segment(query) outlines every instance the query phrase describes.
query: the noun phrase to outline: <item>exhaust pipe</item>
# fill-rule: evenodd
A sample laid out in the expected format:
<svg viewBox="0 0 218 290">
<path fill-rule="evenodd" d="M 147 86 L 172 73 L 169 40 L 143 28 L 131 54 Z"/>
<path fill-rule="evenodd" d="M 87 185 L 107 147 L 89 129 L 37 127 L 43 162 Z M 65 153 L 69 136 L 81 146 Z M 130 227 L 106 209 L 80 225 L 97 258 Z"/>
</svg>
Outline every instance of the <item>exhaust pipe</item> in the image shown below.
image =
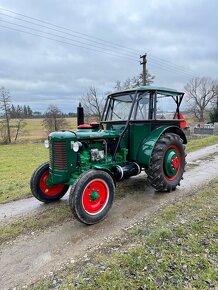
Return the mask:
<svg viewBox="0 0 218 290">
<path fill-rule="evenodd" d="M 113 172 L 114 176 L 117 181 L 124 180 L 126 178 L 137 175 L 141 172 L 141 168 L 140 167 L 137 163 L 133 162 L 129 163 L 128 163 L 122 166 L 118 165 L 112 167 L 111 171 Z"/>
<path fill-rule="evenodd" d="M 84 110 L 82 106 L 81 107 L 81 103 L 79 103 L 79 106 L 77 108 L 77 126 L 84 124 Z"/>
</svg>

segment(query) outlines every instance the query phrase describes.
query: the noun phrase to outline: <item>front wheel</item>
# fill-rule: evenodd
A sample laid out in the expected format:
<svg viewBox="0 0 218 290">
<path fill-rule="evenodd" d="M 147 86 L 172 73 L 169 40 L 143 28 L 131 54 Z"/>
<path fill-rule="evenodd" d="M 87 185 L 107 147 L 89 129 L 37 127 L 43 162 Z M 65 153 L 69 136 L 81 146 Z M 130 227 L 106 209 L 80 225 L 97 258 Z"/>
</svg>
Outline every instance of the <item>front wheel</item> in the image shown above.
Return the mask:
<svg viewBox="0 0 218 290">
<path fill-rule="evenodd" d="M 49 163 L 47 162 L 39 166 L 34 172 L 31 178 L 30 185 L 31 191 L 34 196 L 39 200 L 46 203 L 56 201 L 63 197 L 67 191 L 69 187 L 68 185 L 55 185 L 52 187 L 48 187 L 46 181 L 49 176 Z"/>
<path fill-rule="evenodd" d="M 176 186 L 179 185 L 183 175 L 185 166 L 185 156 L 184 147 L 181 139 L 177 134 L 169 133 L 165 133 L 160 137 L 155 146 L 152 153 L 148 170 L 148 180 L 155 189 L 159 191 L 168 191 L 175 190 Z"/>
<path fill-rule="evenodd" d="M 70 207 L 72 212 L 77 219 L 81 222 L 88 225 L 95 224 L 99 222 L 105 218 L 108 212 L 112 205 L 114 197 L 115 188 L 113 180 L 111 176 L 107 173 L 103 171 L 97 170 L 89 170 L 80 175 L 76 181 L 71 189 L 69 200 Z"/>
</svg>

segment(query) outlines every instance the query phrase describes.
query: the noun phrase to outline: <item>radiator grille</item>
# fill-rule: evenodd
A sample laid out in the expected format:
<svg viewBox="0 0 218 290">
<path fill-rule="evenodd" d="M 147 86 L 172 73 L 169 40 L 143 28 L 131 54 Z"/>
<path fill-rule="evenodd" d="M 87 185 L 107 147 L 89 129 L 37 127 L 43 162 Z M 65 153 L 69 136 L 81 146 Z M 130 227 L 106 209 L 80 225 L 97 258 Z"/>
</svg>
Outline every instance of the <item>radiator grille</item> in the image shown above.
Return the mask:
<svg viewBox="0 0 218 290">
<path fill-rule="evenodd" d="M 49 167 L 52 167 L 52 144 L 50 140 L 49 143 Z"/>
<path fill-rule="evenodd" d="M 52 144 L 52 148 L 50 145 L 50 164 L 52 164 L 52 151 L 53 153 L 53 165 L 55 170 L 67 170 L 67 158 L 66 147 L 66 143 L 64 142 L 55 142 Z"/>
</svg>

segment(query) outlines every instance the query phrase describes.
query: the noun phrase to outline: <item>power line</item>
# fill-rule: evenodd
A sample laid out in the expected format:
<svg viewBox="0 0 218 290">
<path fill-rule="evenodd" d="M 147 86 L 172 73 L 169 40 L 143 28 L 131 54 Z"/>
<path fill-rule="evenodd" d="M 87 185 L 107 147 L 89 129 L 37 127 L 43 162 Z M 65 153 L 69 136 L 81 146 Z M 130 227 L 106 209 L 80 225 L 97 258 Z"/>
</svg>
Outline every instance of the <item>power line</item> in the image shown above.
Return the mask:
<svg viewBox="0 0 218 290">
<path fill-rule="evenodd" d="M 69 35 L 75 38 L 79 38 L 85 40 L 89 42 L 100 44 L 102 46 L 108 43 L 106 48 L 107 54 L 113 55 L 117 55 L 127 58 L 132 61 L 136 61 L 134 57 L 135 57 L 135 52 L 139 53 L 137 50 L 124 46 L 113 43 L 100 38 L 92 37 L 86 34 L 78 32 L 68 28 L 61 26 L 56 25 L 40 19 L 27 16 L 26 15 L 9 10 L 8 9 L 0 8 L 0 10 L 6 11 L 26 18 L 52 26 L 50 27 L 37 23 L 2 13 L 0 13 L 2 15 L 21 21 L 34 25 L 35 25 L 67 35 Z M 161 69 L 186 75 L 186 76 L 193 77 L 193 71 L 191 70 L 173 63 L 167 60 L 152 56 L 152 54 L 149 54 L 149 58 L 151 58 L 150 62 L 155 66 L 159 67 Z M 105 48 L 83 42 L 73 39 L 69 38 L 59 35 L 42 31 L 31 27 L 27 27 L 22 25 L 9 22 L 10 21 L 0 20 L 7 23 L 12 25 L 16 25 L 26 29 L 33 30 L 45 34 L 50 35 L 75 42 L 86 46 L 88 45 L 96 48 L 101 49 L 101 51 L 95 50 L 100 52 L 105 53 Z M 37 36 L 46 38 L 46 36 L 36 35 Z M 58 41 L 55 39 L 47 38 L 51 40 Z M 52 27 L 60 28 L 61 30 L 53 28 Z M 8 29 L 13 29 L 8 27 L 4 27 Z M 28 32 L 23 31 L 19 32 L 27 33 Z M 121 53 L 121 48 L 124 50 Z M 77 45 L 73 46 L 82 47 Z M 115 51 L 119 49 L 119 52 Z M 70 31 L 71 33 L 65 32 Z M 30 34 L 34 35 L 33 33 L 29 33 Z M 62 42 L 68 44 L 70 43 Z M 85 46 L 81 48 L 86 48 Z M 57 42 L 61 42 L 60 40 Z M 95 49 L 91 49 L 92 51 Z M 102 52 L 103 48 L 104 52 Z M 67 31 L 60 31 L 65 30 Z"/>
<path fill-rule="evenodd" d="M 124 56 L 122 57 L 121 55 L 113 54 L 109 52 L 101 50 L 94 49 L 86 47 L 85 47 L 71 43 L 64 41 L 63 41 L 56 39 L 41 35 L 33 33 L 26 31 L 20 30 L 15 28 L 9 27 L 2 25 L 0 25 L 0 27 L 1 27 L 12 30 L 19 32 L 25 33 L 31 35 L 43 38 L 54 41 L 64 44 L 65 44 L 78 47 L 81 48 L 91 50 L 95 52 L 99 52 L 101 53 L 110 55 L 121 58 L 122 59 L 127 59 L 127 60 L 136 62 L 136 60 L 131 59 Z"/>
<path fill-rule="evenodd" d="M 191 78 L 193 78 L 193 76 L 190 76 L 186 74 L 176 71 L 172 70 L 171 68 L 163 67 L 161 65 L 153 63 L 151 63 L 150 67 L 156 67 L 160 69 L 171 73 L 171 74 L 175 74 L 179 75 L 183 76 L 182 75 L 190 79 Z"/>
<path fill-rule="evenodd" d="M 43 25 L 39 24 L 23 19 L 8 15 L 0 12 L 0 16 L 1 15 L 27 23 L 35 25 L 54 31 L 75 37 L 73 34 L 56 29 Z M 188 71 L 177 65 L 173 65 L 173 64 L 164 60 L 158 61 L 153 57 L 149 55 L 150 58 L 152 63 L 152 60 L 158 64 L 159 64 L 159 67 L 169 66 L 173 69 L 177 69 L 179 71 L 183 73 L 188 74 L 192 77 L 194 77 Z M 1 21 L 14 25 L 29 29 L 32 29 L 36 31 L 43 32 L 36 29 L 30 27 L 27 27 L 22 25 L 13 23 L 8 21 L 2 20 L 0 20 Z M 105 45 L 103 43 L 94 41 L 84 37 L 76 36 L 78 38 L 86 40 L 90 42 L 96 43 L 101 45 Z M 124 52 L 124 54 L 130 57 L 135 57 L 135 53 L 134 56 L 132 53 L 131 55 Z M 76 40 L 75 41 L 75 42 L 87 45 L 86 43 L 80 42 Z M 68 40 L 70 39 L 59 35 L 57 36 L 63 38 L 64 38 Z M 112 46 L 114 48 L 112 49 L 119 50 L 120 53 L 120 51 L 121 50 L 116 47 Z M 98 48 L 99 48 L 99 46 L 91 45 Z M 48 34 L 47 31 L 46 34 Z M 109 50 L 108 47 L 107 50 Z"/>
<path fill-rule="evenodd" d="M 84 42 L 83 42 L 66 37 L 56 34 L 52 33 L 48 32 L 50 33 L 37 29 L 33 28 L 18 24 L 3 20 L 0 19 L 1 22 L 4 22 L 11 25 L 18 26 L 22 28 L 28 29 L 32 31 L 34 31 L 48 35 L 55 36 L 53 37 L 58 37 L 64 39 L 65 39 L 72 42 L 73 43 L 77 43 L 91 47 L 89 46 L 91 46 L 95 48 L 102 49 L 106 50 L 105 49 L 96 45 L 91 45 Z M 107 51 L 112 52 L 116 54 L 120 55 L 120 53 L 107 48 L 106 49 Z M 122 55 L 131 59 L 135 61 L 135 59 L 131 58 L 131 56 L 127 55 L 126 55 L 122 53 Z"/>
<path fill-rule="evenodd" d="M 70 31 L 71 33 L 70 35 L 73 37 L 72 33 L 76 34 L 74 37 L 82 38 L 78 35 L 87 36 L 83 39 L 89 40 L 87 41 L 95 42 L 102 45 L 106 43 L 108 44 L 115 49 L 119 49 L 121 48 L 125 50 L 131 51 L 133 53 L 134 51 L 134 55 L 135 57 L 135 53 L 140 54 L 136 49 L 131 48 L 111 42 L 101 38 L 94 37 L 84 33 L 79 32 L 63 26 L 59 26 L 49 22 L 36 18 L 32 17 L 19 13 L 13 11 L 8 9 L 2 8 L 0 6 L 0 10 L 8 12 L 17 15 L 33 20 L 39 22 L 58 28 L 62 29 L 63 30 Z M 166 67 L 169 66 L 174 67 L 174 68 L 184 72 L 187 73 L 194 75 L 196 74 L 196 72 L 190 69 L 183 66 L 180 66 L 169 61 L 170 60 L 163 59 L 159 57 L 153 56 L 153 54 L 149 52 L 149 58 L 153 59 L 155 61 L 161 63 L 159 64 Z M 43 26 L 41 24 L 33 23 L 31 24 Z M 26 20 L 18 19 L 21 21 L 28 21 Z M 67 34 L 67 33 L 63 31 L 64 32 L 59 31 L 62 33 Z M 11 17 L 13 16 L 7 15 L 7 17 Z M 47 27 L 49 29 L 53 29 L 48 27 Z M 1 13 L 1 14 L 5 15 L 2 13 Z M 101 42 L 96 42 L 99 41 Z"/>
<path fill-rule="evenodd" d="M 168 60 L 157 57 L 152 56 L 152 54 L 149 54 L 149 57 L 155 61 L 157 61 L 163 64 L 163 65 L 167 65 L 166 64 L 172 67 L 174 67 L 188 73 L 196 74 L 196 72 L 190 69 L 183 66 L 181 66 L 177 64 L 175 64 Z"/>
<path fill-rule="evenodd" d="M 127 46 L 119 45 L 117 44 L 103 39 L 101 38 L 94 37 L 87 34 L 72 30 L 72 29 L 63 26 L 59 26 L 43 20 L 36 18 L 32 17 L 19 13 L 13 11 L 8 9 L 2 8 L 0 6 L 0 10 L 6 11 L 14 14 L 17 15 L 30 19 L 35 20 L 33 21 L 38 21 L 42 23 L 47 24 L 54 27 L 60 28 L 65 30 L 70 31 L 76 34 L 81 35 L 88 37 L 92 39 L 94 39 L 110 44 L 114 45 L 120 48 L 121 47 L 125 49 L 133 51 L 138 53 L 138 51 L 134 49 L 126 47 Z"/>
<path fill-rule="evenodd" d="M 190 78 L 192 78 L 196 76 L 192 74 L 182 70 L 178 68 L 174 68 L 173 65 L 171 68 L 171 65 L 167 66 L 157 62 L 151 59 L 150 61 L 149 59 L 149 63 L 155 65 L 153 66 L 158 66 L 159 68 L 173 72 L 179 73 L 187 76 Z"/>
<path fill-rule="evenodd" d="M 73 46 L 86 49 L 91 50 L 95 52 L 99 52 L 105 54 L 106 54 L 117 57 L 121 59 L 126 59 L 133 62 L 136 62 L 136 60 L 131 58 L 127 58 L 126 56 L 120 55 L 97 49 L 93 49 L 89 47 L 86 47 L 68 42 L 64 41 L 63 41 L 49 37 L 42 35 L 41 35 L 27 31 L 22 30 L 6 26 L 2 25 L 0 25 L 0 27 L 1 27 L 19 32 L 31 35 L 58 42 L 62 44 L 72 45 Z M 151 64 L 161 69 L 171 73 L 173 72 L 178 74 L 178 72 L 178 71 L 163 66 L 159 64 L 152 61 L 151 60 Z M 189 78 L 191 77 L 186 74 L 181 72 L 179 72 L 179 74 L 182 74 L 189 77 Z M 42 33 L 44 33 L 43 31 Z"/>
<path fill-rule="evenodd" d="M 57 29 L 49 27 L 45 25 L 40 24 L 30 21 L 16 17 L 5 14 L 0 12 L 0 15 L 24 22 L 29 24 L 38 26 L 54 31 L 65 34 L 66 35 L 73 36 L 71 37 L 82 39 L 92 43 L 96 43 L 101 45 L 105 45 L 105 43 L 98 41 L 93 40 L 87 37 L 80 36 Z M 124 51 L 125 54 L 131 57 L 135 56 L 135 52 L 134 54 L 130 52 L 126 52 Z M 116 50 L 120 51 L 120 47 L 118 47 L 114 45 L 108 45 L 111 47 Z M 0 18 L 0 21 L 6 22 L 11 24 L 15 25 L 15 23 L 9 22 L 5 20 L 1 20 Z M 17 25 L 19 25 L 18 23 Z"/>
</svg>

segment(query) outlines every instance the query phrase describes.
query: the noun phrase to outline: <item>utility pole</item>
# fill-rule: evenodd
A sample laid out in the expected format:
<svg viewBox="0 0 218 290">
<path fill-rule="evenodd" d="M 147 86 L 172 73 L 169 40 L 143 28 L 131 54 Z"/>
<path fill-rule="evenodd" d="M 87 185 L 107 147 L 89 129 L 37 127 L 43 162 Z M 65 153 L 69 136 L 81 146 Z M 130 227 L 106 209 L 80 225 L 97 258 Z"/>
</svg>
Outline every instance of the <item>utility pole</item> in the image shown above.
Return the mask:
<svg viewBox="0 0 218 290">
<path fill-rule="evenodd" d="M 145 52 L 145 54 L 141 56 L 140 54 L 140 58 L 142 58 L 142 63 L 140 60 L 140 65 L 143 65 L 143 85 L 146 86 L 147 82 L 147 73 L 146 69 L 147 59 L 147 55 Z"/>
</svg>

